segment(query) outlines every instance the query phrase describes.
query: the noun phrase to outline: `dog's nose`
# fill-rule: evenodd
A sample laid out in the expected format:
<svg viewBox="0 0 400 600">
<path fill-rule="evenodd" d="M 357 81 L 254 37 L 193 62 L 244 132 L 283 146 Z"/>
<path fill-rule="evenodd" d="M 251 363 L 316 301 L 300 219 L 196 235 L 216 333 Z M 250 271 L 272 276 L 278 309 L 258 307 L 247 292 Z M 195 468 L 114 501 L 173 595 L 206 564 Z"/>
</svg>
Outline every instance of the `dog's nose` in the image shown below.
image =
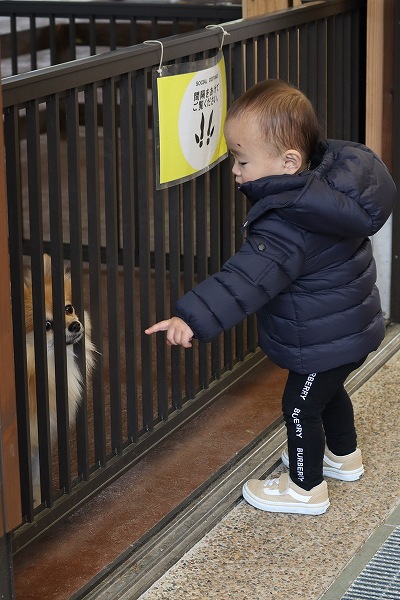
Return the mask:
<svg viewBox="0 0 400 600">
<path fill-rule="evenodd" d="M 78 333 L 81 329 L 81 323 L 78 321 L 73 321 L 68 327 L 68 331 L 72 333 Z"/>
</svg>

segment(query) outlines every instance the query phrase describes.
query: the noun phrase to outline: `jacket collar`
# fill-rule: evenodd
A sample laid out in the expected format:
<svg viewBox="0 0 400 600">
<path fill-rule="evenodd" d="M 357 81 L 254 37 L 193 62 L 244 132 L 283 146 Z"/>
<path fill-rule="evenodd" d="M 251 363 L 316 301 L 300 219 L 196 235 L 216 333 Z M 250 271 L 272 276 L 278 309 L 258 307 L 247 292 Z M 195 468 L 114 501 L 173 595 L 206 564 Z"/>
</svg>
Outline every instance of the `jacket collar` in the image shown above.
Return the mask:
<svg viewBox="0 0 400 600">
<path fill-rule="evenodd" d="M 295 206 L 296 202 L 310 180 L 311 171 L 304 171 L 297 176 L 289 175 L 283 175 L 271 176 L 245 183 L 238 188 L 250 201 L 251 207 L 248 213 L 246 222 L 242 225 L 246 228 L 253 222 L 268 211 L 276 209 L 282 209 Z"/>
<path fill-rule="evenodd" d="M 271 208 L 275 208 L 282 205 L 282 201 L 279 197 L 282 192 L 300 191 L 304 186 L 307 180 L 306 176 L 311 173 L 308 171 L 304 171 L 297 176 L 289 175 L 275 175 L 248 182 L 243 184 L 237 188 L 246 195 L 252 205 L 253 205 L 261 199 L 268 197 L 272 205 Z"/>
</svg>

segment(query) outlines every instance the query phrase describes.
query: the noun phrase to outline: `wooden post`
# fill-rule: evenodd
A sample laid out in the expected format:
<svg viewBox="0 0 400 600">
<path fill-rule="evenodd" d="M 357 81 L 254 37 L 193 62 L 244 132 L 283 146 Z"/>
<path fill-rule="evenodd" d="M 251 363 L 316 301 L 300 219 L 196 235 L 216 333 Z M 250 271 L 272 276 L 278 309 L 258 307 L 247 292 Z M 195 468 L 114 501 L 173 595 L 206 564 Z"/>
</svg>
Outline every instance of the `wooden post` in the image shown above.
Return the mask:
<svg viewBox="0 0 400 600">
<path fill-rule="evenodd" d="M 366 144 L 380 156 L 388 167 L 389 171 L 393 172 L 393 100 L 394 64 L 395 0 L 368 0 L 367 9 L 367 58 L 366 81 Z M 373 249 L 377 266 L 377 284 L 381 294 L 382 307 L 385 317 L 392 318 L 394 313 L 398 316 L 398 308 L 396 300 L 397 279 L 395 270 L 398 265 L 395 260 L 395 246 L 398 236 L 396 232 L 395 223 L 399 216 L 396 207 L 394 215 L 372 239 Z"/>
<path fill-rule="evenodd" d="M 392 130 L 393 108 L 393 58 L 394 36 L 394 0 L 368 0 L 367 13 L 367 74 L 366 97 L 366 145 L 375 151 L 384 160 L 390 171 L 392 168 Z"/>
<path fill-rule="evenodd" d="M 22 523 L 21 513 L 20 484 L 16 409 L 16 401 L 13 352 L 13 336 L 11 312 L 10 277 L 8 242 L 5 170 L 3 119 L 0 119 L 0 313 L 2 317 L 0 336 L 1 375 L 0 380 L 0 538 Z M 3 114 L 1 87 L 0 80 L 0 114 Z"/>
<path fill-rule="evenodd" d="M 292 7 L 301 5 L 301 0 L 243 0 L 242 4 L 243 18 L 252 17 L 258 16 L 272 12 L 286 9 Z"/>
</svg>

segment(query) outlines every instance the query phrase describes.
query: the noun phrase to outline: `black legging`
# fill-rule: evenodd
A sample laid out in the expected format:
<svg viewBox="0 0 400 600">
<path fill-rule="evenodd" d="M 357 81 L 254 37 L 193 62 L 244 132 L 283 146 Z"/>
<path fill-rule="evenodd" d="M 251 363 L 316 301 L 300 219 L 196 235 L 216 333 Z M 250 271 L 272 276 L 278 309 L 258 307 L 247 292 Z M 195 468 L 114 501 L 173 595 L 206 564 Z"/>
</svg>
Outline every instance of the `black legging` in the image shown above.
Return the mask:
<svg viewBox="0 0 400 600">
<path fill-rule="evenodd" d="M 290 371 L 288 377 L 282 400 L 283 413 L 287 429 L 290 470 L 290 477 L 294 483 L 307 490 L 321 483 L 323 479 L 323 459 L 325 442 L 331 452 L 340 456 L 352 453 L 357 448 L 357 438 L 354 422 L 354 415 L 352 403 L 344 387 L 344 382 L 350 373 L 361 366 L 365 360 L 365 357 L 360 362 L 348 364 L 323 372 L 303 375 Z"/>
</svg>

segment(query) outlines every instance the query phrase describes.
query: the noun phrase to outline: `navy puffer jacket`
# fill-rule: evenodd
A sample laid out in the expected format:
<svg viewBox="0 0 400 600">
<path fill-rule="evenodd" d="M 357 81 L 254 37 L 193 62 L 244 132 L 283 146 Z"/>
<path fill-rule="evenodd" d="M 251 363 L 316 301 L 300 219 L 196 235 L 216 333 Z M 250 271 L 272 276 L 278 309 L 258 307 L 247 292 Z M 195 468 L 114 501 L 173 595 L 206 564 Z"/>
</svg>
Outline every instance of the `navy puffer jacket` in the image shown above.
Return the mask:
<svg viewBox="0 0 400 600">
<path fill-rule="evenodd" d="M 203 281 L 178 301 L 176 314 L 186 322 L 201 341 L 209 341 L 224 330 L 228 330 L 247 316 L 257 311 L 258 318 L 259 344 L 263 350 L 277 365 L 302 374 L 323 371 L 357 361 L 378 347 L 384 336 L 384 323 L 376 281 L 376 269 L 369 237 L 378 231 L 389 217 L 395 203 L 396 193 L 393 181 L 381 159 L 365 146 L 350 142 L 328 140 L 321 143 L 312 163 L 313 170 L 296 175 L 269 176 L 240 186 L 252 205 L 245 224 L 247 238 L 241 249 L 225 263 L 221 271 Z"/>
</svg>

